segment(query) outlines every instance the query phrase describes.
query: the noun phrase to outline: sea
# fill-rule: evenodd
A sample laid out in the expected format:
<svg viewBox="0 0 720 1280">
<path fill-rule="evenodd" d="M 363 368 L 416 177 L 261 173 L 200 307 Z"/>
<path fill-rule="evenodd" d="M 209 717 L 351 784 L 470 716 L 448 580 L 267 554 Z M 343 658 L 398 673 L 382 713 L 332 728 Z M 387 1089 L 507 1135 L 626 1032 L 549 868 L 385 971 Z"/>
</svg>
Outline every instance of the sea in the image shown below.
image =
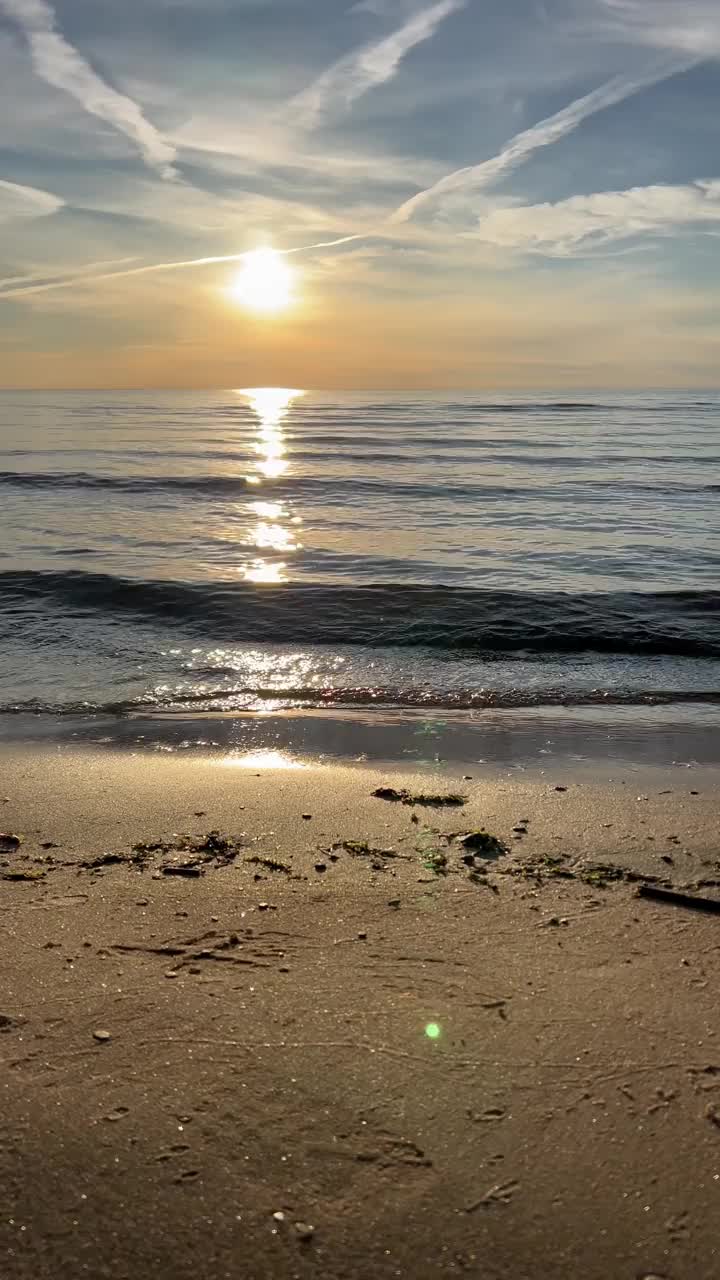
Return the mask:
<svg viewBox="0 0 720 1280">
<path fill-rule="evenodd" d="M 252 721 L 324 714 L 356 719 L 369 743 L 378 724 L 414 723 L 426 740 L 405 750 L 440 758 L 445 725 L 464 723 L 499 742 L 509 723 L 538 716 L 552 735 L 571 719 L 603 737 L 610 721 L 659 729 L 669 723 L 699 726 L 704 750 L 720 723 L 720 392 L 447 393 L 329 392 L 259 387 L 197 392 L 0 392 L 0 734 L 59 732 L 97 741 L 124 739 L 171 749 L 215 746 Z"/>
</svg>

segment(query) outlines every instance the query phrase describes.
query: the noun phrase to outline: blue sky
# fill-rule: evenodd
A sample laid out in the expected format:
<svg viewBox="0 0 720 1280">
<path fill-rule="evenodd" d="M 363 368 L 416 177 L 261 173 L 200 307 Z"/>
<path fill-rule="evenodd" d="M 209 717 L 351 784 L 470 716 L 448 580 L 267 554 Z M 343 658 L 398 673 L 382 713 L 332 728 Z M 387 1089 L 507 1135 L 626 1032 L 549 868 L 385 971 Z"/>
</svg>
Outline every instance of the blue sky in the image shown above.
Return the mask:
<svg viewBox="0 0 720 1280">
<path fill-rule="evenodd" d="M 316 385 L 710 385 L 718 382 L 720 187 L 718 144 L 720 2 L 711 0 L 365 0 L 59 0 L 0 0 L 0 385 L 225 385 L 242 381 Z M 269 324 L 227 302 L 227 284 L 237 264 L 215 263 L 143 271 L 147 267 L 241 254 L 264 245 L 297 250 L 298 304 Z"/>
</svg>

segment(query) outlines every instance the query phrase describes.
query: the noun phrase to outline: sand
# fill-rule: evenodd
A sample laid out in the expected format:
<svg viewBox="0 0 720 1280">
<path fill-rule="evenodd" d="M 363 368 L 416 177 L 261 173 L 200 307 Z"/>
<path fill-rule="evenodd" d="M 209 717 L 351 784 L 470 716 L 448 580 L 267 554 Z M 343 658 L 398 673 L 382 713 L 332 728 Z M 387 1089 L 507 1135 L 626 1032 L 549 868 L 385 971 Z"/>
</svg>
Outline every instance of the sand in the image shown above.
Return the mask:
<svg viewBox="0 0 720 1280">
<path fill-rule="evenodd" d="M 506 777 L 412 776 L 387 768 L 239 769 L 216 759 L 14 747 L 0 753 L 0 830 L 24 836 L 0 858 L 0 884 L 0 1065 L 0 1276 L 5 1280 L 288 1278 L 433 1277 L 714 1280 L 720 1272 L 720 1046 L 717 1010 L 720 917 L 636 898 L 639 876 L 719 897 L 718 791 L 700 771 L 649 771 L 602 785 L 578 774 L 519 781 Z M 511 849 L 484 872 L 461 861 L 468 851 L 448 835 L 482 826 Z M 470 798 L 464 808 L 424 808 L 372 798 L 380 783 L 426 792 L 461 791 Z M 127 863 L 133 844 L 162 840 L 172 845 L 147 853 L 143 867 Z M 213 829 L 238 846 L 206 842 Z M 117 863 L 81 866 L 109 853 Z"/>
</svg>

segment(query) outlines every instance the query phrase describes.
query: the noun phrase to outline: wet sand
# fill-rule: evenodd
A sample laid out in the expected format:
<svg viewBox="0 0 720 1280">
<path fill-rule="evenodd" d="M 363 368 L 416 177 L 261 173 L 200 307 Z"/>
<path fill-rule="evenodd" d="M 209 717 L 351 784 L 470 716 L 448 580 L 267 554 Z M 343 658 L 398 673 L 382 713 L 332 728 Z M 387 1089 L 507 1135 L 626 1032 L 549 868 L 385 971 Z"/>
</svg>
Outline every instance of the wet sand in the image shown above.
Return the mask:
<svg viewBox="0 0 720 1280">
<path fill-rule="evenodd" d="M 219 759 L 14 747 L 0 752 L 0 831 L 24 837 L 0 853 L 0 1055 L 3 1093 L 0 1114 L 0 1275 L 6 1280 L 245 1277 L 433 1277 L 713 1280 L 720 1272 L 720 1045 L 717 1011 L 720 917 L 637 898 L 639 883 L 665 884 L 713 899 L 720 897 L 719 791 L 700 770 L 646 771 L 600 785 L 581 773 L 535 779 L 416 775 L 378 768 L 239 769 Z M 462 792 L 466 806 L 434 808 L 373 798 L 381 783 L 423 794 Z M 457 838 L 483 826 L 510 852 L 488 859 Z"/>
</svg>

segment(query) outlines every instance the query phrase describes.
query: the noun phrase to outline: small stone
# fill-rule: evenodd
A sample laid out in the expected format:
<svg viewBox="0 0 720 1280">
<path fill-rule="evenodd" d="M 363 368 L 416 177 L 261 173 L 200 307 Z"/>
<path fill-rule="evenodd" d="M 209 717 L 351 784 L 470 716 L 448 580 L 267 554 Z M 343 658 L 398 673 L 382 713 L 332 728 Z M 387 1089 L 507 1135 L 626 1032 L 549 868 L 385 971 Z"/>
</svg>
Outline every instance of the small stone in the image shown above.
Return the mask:
<svg viewBox="0 0 720 1280">
<path fill-rule="evenodd" d="M 195 811 L 195 816 L 199 817 L 204 816 L 206 815 L 206 811 Z"/>
<path fill-rule="evenodd" d="M 399 909 L 401 904 L 401 899 L 393 899 L 388 901 L 388 906 L 394 909 Z"/>
<path fill-rule="evenodd" d="M 128 1107 L 118 1107 L 103 1117 L 104 1121 L 113 1123 L 122 1120 L 128 1113 Z"/>
<path fill-rule="evenodd" d="M 358 940 L 367 940 L 367 936 L 368 936 L 366 932 L 362 931 L 357 934 Z"/>
<path fill-rule="evenodd" d="M 272 1216 L 275 1221 L 281 1223 L 285 1221 L 286 1215 L 281 1211 L 275 1211 Z"/>
<path fill-rule="evenodd" d="M 320 863 L 316 863 L 314 868 L 317 873 L 321 874 L 327 871 L 327 864 L 318 862 Z"/>
<path fill-rule="evenodd" d="M 148 898 L 142 898 L 135 901 L 137 902 L 134 904 L 139 907 L 144 907 L 150 904 Z"/>
<path fill-rule="evenodd" d="M 708 1120 L 718 1128 L 720 1129 L 720 1103 L 709 1103 L 706 1109 L 706 1116 Z"/>
<path fill-rule="evenodd" d="M 302 815 L 302 819 L 306 821 L 312 820 L 313 815 L 310 813 L 303 813 Z"/>
<path fill-rule="evenodd" d="M 302 1222 L 296 1222 L 294 1226 L 298 1239 L 303 1243 L 310 1243 L 314 1237 L 315 1231 L 314 1227 L 312 1225 Z"/>
<path fill-rule="evenodd" d="M 0 851 L 5 852 L 13 851 L 18 849 L 22 842 L 22 837 L 12 833 L 0 833 Z"/>
<path fill-rule="evenodd" d="M 273 905 L 266 902 L 262 902 L 258 904 L 257 909 L 262 912 L 273 910 L 277 910 L 277 907 Z"/>
<path fill-rule="evenodd" d="M 173 979 L 178 977 L 178 972 L 174 970 L 169 970 L 164 973 L 165 978 L 169 979 Z"/>
<path fill-rule="evenodd" d="M 102 1029 L 98 1029 L 93 1032 L 93 1038 L 99 1043 L 108 1043 L 112 1038 L 111 1034 L 108 1030 Z"/>
<path fill-rule="evenodd" d="M 556 792 L 567 792 L 568 789 L 567 786 L 559 785 L 554 788 Z"/>
<path fill-rule="evenodd" d="M 193 975 L 199 975 L 203 972 L 201 966 L 198 965 L 194 965 L 189 967 L 189 973 Z"/>
</svg>

